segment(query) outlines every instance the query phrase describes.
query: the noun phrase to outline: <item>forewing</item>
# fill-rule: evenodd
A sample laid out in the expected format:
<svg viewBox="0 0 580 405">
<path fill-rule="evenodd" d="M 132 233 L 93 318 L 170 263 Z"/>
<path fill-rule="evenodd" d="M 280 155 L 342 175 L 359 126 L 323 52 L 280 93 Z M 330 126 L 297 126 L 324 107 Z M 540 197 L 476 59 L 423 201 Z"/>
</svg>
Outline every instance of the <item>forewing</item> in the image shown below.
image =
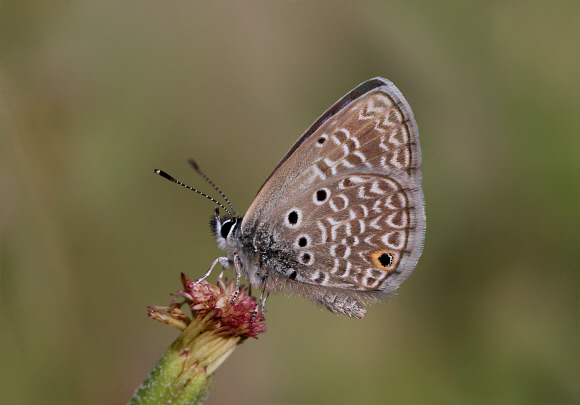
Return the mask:
<svg viewBox="0 0 580 405">
<path fill-rule="evenodd" d="M 353 169 L 365 170 L 381 174 L 388 174 L 394 171 L 406 182 L 412 182 L 420 186 L 421 178 L 421 155 L 418 132 L 411 108 L 401 93 L 389 80 L 376 78 L 363 83 L 343 97 L 318 119 L 294 145 L 270 175 L 260 190 L 245 216 L 243 225 L 253 226 L 262 217 L 269 218 L 270 211 L 278 206 L 286 204 L 286 200 L 291 199 L 297 194 L 328 178 Z"/>
</svg>

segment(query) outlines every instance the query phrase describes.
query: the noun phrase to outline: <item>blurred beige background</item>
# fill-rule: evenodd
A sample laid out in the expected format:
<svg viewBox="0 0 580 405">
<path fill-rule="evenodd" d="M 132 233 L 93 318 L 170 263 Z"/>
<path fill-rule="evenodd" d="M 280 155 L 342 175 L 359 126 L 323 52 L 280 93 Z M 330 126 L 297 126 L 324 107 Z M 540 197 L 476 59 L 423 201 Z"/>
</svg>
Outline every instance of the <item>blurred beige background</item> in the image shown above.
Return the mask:
<svg viewBox="0 0 580 405">
<path fill-rule="evenodd" d="M 566 404 L 579 403 L 580 126 L 579 78 L 580 3 L 552 1 L 455 2 L 447 1 L 375 2 L 199 2 L 195 1 L 51 2 L 30 0 L 0 2 L 0 266 L 0 404 L 124 404 L 178 333 L 147 318 L 146 305 L 166 305 L 179 287 L 179 273 L 200 276 L 219 253 L 207 228 L 213 204 L 154 175 L 153 168 L 162 168 L 188 184 L 212 191 L 185 162 L 192 155 L 242 212 L 247 208 L 266 176 L 302 132 L 339 97 L 369 77 L 383 76 L 393 81 L 410 101 L 420 128 L 424 160 L 424 186 L 428 223 L 425 250 L 416 269 L 392 302 L 371 307 L 364 321 L 335 316 L 298 298 L 270 297 L 267 308 L 267 334 L 243 344 L 219 370 L 207 404 Z"/>
</svg>

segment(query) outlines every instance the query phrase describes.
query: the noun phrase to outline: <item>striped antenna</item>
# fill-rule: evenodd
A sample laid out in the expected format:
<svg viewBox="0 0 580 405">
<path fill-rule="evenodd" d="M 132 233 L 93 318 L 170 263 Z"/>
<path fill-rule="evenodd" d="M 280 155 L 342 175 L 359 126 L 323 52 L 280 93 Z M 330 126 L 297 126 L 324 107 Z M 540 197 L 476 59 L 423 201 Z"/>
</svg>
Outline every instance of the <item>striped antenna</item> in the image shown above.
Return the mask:
<svg viewBox="0 0 580 405">
<path fill-rule="evenodd" d="M 236 212 L 233 206 L 227 197 L 214 182 L 210 180 L 208 176 L 203 173 L 199 166 L 194 160 L 193 158 L 189 158 L 188 161 L 193 167 L 196 172 L 214 188 L 222 197 L 226 202 L 231 209 L 234 215 L 235 216 L 236 216 Z"/>
<path fill-rule="evenodd" d="M 165 172 L 155 168 L 154 172 L 162 177 L 186 188 L 197 193 L 210 200 L 216 204 L 229 214 L 230 217 L 233 217 L 232 213 L 221 203 L 215 199 L 204 193 L 185 184 L 174 178 Z"/>
</svg>

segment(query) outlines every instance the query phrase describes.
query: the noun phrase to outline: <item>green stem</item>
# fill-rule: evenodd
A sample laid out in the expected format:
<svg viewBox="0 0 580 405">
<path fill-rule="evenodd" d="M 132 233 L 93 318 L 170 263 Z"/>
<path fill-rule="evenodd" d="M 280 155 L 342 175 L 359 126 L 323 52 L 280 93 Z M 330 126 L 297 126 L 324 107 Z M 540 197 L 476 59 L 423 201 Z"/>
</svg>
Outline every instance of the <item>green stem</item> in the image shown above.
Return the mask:
<svg viewBox="0 0 580 405">
<path fill-rule="evenodd" d="M 135 392 L 128 405 L 180 404 L 198 404 L 206 397 L 213 379 L 213 373 L 222 362 L 232 353 L 241 338 L 233 336 L 225 337 L 215 330 L 206 330 L 205 325 L 205 319 L 198 320 L 194 319 L 168 349 L 147 378 Z"/>
</svg>

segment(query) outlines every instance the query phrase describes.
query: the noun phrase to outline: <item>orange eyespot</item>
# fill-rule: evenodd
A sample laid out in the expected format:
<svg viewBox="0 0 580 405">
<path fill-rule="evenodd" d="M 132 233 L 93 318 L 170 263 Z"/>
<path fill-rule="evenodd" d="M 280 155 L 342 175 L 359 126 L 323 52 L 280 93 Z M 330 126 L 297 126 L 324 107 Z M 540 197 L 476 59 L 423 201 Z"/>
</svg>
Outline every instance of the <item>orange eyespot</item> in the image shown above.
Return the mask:
<svg viewBox="0 0 580 405">
<path fill-rule="evenodd" d="M 372 253 L 371 256 L 372 263 L 378 268 L 387 271 L 389 271 L 393 269 L 396 263 L 397 255 L 396 253 L 388 250 L 379 250 Z"/>
</svg>

